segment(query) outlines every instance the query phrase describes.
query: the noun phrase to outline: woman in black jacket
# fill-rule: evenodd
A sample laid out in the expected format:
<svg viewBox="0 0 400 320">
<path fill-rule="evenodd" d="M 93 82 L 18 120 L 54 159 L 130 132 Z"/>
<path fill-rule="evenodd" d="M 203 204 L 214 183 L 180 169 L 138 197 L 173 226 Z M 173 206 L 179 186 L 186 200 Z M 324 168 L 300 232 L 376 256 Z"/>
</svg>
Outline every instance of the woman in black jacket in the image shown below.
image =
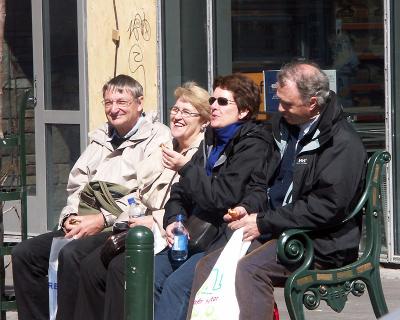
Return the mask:
<svg viewBox="0 0 400 320">
<path fill-rule="evenodd" d="M 210 126 L 206 129 L 205 138 L 198 151 L 189 162 L 182 167 L 176 167 L 174 158 L 165 153 L 164 158 L 164 165 L 179 172 L 180 176 L 179 182 L 173 185 L 170 198 L 165 207 L 164 224 L 166 231 L 169 246 L 173 246 L 174 238 L 172 232 L 177 214 L 183 214 L 186 218 L 192 215 L 201 215 L 202 219 L 209 221 L 218 228 L 218 234 L 205 251 L 207 252 L 221 247 L 226 244 L 231 234 L 223 219 L 227 211 L 241 200 L 253 169 L 265 164 L 270 153 L 272 141 L 269 133 L 263 125 L 252 121 L 255 117 L 259 107 L 260 97 L 259 89 L 253 81 L 240 74 L 234 74 L 223 77 L 219 77 L 215 79 L 213 87 L 214 91 L 210 99 L 211 113 Z M 185 320 L 195 267 L 198 260 L 204 256 L 205 252 L 189 253 L 188 259 L 182 263 L 171 260 L 170 249 L 166 249 L 155 257 L 155 320 L 167 319 L 172 320 Z"/>
</svg>

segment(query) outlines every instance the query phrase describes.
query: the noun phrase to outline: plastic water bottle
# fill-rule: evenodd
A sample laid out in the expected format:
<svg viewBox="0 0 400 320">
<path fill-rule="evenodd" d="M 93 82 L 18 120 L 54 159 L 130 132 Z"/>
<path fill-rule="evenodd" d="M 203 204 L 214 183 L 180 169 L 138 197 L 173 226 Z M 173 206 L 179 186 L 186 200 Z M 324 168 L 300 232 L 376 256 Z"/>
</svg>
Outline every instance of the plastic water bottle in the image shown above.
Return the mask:
<svg viewBox="0 0 400 320">
<path fill-rule="evenodd" d="M 143 216 L 144 216 L 144 212 L 141 206 L 136 202 L 134 198 L 129 198 L 128 200 L 129 208 L 128 212 L 129 216 L 129 218 L 137 218 Z"/>
<path fill-rule="evenodd" d="M 174 243 L 171 250 L 171 256 L 173 260 L 178 261 L 183 261 L 187 259 L 188 253 L 188 234 L 186 229 L 183 224 L 183 222 L 184 218 L 182 214 L 178 214 L 180 215 L 177 215 L 175 225 L 173 231 L 172 231 L 174 235 Z"/>
</svg>

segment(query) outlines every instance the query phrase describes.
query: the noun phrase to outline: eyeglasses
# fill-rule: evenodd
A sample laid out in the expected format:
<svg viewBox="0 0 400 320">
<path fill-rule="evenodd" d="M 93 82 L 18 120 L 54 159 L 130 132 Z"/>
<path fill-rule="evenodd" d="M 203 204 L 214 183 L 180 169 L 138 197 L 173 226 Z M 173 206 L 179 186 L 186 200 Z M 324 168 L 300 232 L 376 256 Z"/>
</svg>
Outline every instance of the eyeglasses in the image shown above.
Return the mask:
<svg viewBox="0 0 400 320">
<path fill-rule="evenodd" d="M 178 114 L 180 111 L 182 118 L 196 117 L 201 115 L 198 113 L 190 112 L 189 110 L 185 109 L 181 109 L 175 106 L 172 106 L 170 110 L 170 114 L 174 116 Z"/>
<path fill-rule="evenodd" d="M 216 101 L 221 106 L 225 106 L 229 104 L 230 103 L 232 104 L 236 102 L 232 100 L 230 100 L 224 97 L 220 97 L 216 98 L 214 97 L 210 97 L 208 101 L 209 101 L 209 105 L 211 105 Z"/>
<path fill-rule="evenodd" d="M 111 108 L 112 107 L 114 103 L 119 107 L 126 107 L 132 103 L 133 101 L 134 100 L 129 100 L 120 99 L 116 100 L 104 100 L 102 101 L 103 105 L 107 108 Z"/>
</svg>

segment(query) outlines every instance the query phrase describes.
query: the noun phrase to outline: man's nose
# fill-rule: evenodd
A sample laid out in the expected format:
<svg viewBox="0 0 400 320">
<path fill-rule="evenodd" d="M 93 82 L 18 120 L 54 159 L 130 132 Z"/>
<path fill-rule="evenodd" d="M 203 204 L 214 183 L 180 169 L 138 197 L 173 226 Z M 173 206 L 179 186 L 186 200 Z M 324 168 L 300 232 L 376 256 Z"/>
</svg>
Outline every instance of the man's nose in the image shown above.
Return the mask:
<svg viewBox="0 0 400 320">
<path fill-rule="evenodd" d="M 110 109 L 110 113 L 111 113 L 113 114 L 118 112 L 119 108 L 117 102 L 114 101 L 112 104 L 111 108 Z"/>
</svg>

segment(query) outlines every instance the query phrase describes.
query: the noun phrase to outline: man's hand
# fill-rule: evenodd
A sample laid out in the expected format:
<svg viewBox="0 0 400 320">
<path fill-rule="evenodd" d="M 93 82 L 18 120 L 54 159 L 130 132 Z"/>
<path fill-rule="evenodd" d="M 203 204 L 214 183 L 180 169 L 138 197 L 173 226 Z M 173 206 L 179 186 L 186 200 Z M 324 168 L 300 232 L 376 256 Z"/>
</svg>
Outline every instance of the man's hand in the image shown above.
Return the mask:
<svg viewBox="0 0 400 320">
<path fill-rule="evenodd" d="M 239 229 L 239 228 L 243 227 L 243 240 L 246 241 L 251 241 L 259 237 L 260 233 L 258 229 L 256 221 L 257 215 L 256 213 L 254 213 L 245 216 L 239 220 L 229 223 L 228 226 L 233 230 Z"/>
<path fill-rule="evenodd" d="M 242 218 L 247 215 L 247 212 L 245 208 L 240 206 L 239 206 L 232 209 L 229 209 L 227 214 L 225 214 L 223 218 L 225 222 L 230 222 L 241 219 Z M 233 211 L 237 214 L 233 215 L 231 214 L 230 211 Z"/>
<path fill-rule="evenodd" d="M 65 238 L 72 238 L 77 239 L 96 234 L 100 232 L 104 229 L 104 219 L 102 214 L 93 214 L 95 215 L 76 216 L 72 216 L 67 219 L 64 224 L 64 229 L 66 232 Z"/>
<path fill-rule="evenodd" d="M 78 216 L 74 215 L 70 215 L 64 222 L 62 226 L 62 228 L 66 234 L 67 233 L 77 224 L 81 222 L 75 218 Z"/>
<path fill-rule="evenodd" d="M 129 227 L 132 228 L 136 226 L 140 226 L 141 225 L 146 227 L 152 230 L 153 225 L 154 221 L 152 216 L 150 215 L 146 215 L 148 216 L 143 216 L 135 218 L 130 218 L 129 221 Z"/>
</svg>

